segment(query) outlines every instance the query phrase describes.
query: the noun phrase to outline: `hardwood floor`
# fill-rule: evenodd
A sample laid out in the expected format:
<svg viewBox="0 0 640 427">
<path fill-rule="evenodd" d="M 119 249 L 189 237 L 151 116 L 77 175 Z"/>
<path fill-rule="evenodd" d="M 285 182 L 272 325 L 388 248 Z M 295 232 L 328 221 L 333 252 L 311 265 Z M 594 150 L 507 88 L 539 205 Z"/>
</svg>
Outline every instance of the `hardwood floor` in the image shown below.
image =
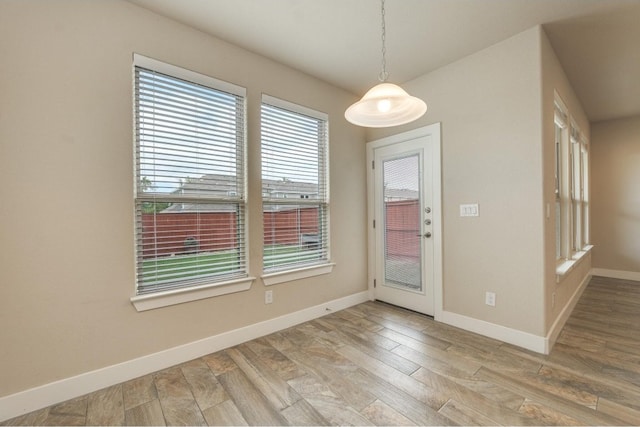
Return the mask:
<svg viewBox="0 0 640 427">
<path fill-rule="evenodd" d="M 427 317 L 379 302 L 368 302 L 214 354 L 7 421 L 3 424 L 28 425 L 413 425 L 640 425 L 640 283 L 593 277 L 549 356 L 545 356 L 435 322 Z"/>
</svg>

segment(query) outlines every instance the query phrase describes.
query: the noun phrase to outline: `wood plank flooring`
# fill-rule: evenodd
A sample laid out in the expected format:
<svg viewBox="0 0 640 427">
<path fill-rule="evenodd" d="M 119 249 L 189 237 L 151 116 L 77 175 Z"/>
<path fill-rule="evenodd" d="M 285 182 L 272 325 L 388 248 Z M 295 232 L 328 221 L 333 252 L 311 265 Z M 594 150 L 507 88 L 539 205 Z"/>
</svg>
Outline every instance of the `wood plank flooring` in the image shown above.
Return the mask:
<svg viewBox="0 0 640 427">
<path fill-rule="evenodd" d="M 635 282 L 594 277 L 583 294 L 550 355 L 545 356 L 435 322 L 428 317 L 378 302 L 369 302 L 149 375 L 7 421 L 3 425 L 481 425 L 640 425 L 640 282 Z"/>
</svg>

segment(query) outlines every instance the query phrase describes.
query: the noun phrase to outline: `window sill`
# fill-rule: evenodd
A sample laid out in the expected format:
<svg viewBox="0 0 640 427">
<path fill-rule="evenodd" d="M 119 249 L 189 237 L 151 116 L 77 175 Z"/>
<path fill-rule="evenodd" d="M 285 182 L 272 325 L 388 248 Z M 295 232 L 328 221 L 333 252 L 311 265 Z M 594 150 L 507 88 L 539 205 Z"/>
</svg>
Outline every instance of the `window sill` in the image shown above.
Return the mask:
<svg viewBox="0 0 640 427">
<path fill-rule="evenodd" d="M 208 285 L 185 288 L 162 292 L 131 297 L 131 301 L 138 312 L 199 300 L 228 294 L 237 292 L 246 291 L 250 289 L 255 277 L 247 277 Z"/>
<path fill-rule="evenodd" d="M 591 251 L 594 245 L 588 245 L 581 251 L 577 252 L 572 255 L 571 259 L 563 260 L 558 261 L 556 268 L 556 283 L 559 283 L 562 279 L 565 276 L 573 270 L 579 263 L 582 258 Z"/>
<path fill-rule="evenodd" d="M 265 286 L 269 286 L 281 283 L 327 274 L 332 272 L 335 263 L 328 263 L 326 264 L 316 265 L 295 269 L 265 274 L 261 277 Z"/>
</svg>

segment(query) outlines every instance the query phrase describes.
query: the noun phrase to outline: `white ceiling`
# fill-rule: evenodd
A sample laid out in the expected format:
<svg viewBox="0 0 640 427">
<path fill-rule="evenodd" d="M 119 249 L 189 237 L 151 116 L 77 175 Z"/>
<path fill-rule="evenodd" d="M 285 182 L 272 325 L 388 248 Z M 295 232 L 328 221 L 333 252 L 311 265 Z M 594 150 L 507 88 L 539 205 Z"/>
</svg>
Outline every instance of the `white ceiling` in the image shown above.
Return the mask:
<svg viewBox="0 0 640 427">
<path fill-rule="evenodd" d="M 594 121 L 640 114 L 640 0 L 386 0 L 387 64 L 391 82 L 403 83 L 542 23 L 590 119 Z M 134 3 L 242 47 L 302 71 L 359 95 L 375 84 L 381 67 L 380 1 L 374 0 L 129 0 Z"/>
</svg>

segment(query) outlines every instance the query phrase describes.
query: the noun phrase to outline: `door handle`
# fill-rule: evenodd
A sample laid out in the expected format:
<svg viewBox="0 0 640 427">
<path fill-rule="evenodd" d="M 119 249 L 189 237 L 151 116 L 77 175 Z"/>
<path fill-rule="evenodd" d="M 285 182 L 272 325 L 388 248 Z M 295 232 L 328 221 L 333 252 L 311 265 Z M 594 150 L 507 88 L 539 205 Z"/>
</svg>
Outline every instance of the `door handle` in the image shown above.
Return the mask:
<svg viewBox="0 0 640 427">
<path fill-rule="evenodd" d="M 424 235 L 418 234 L 415 236 L 429 238 L 433 235 L 432 234 L 431 232 L 428 232 L 424 233 Z"/>
</svg>

